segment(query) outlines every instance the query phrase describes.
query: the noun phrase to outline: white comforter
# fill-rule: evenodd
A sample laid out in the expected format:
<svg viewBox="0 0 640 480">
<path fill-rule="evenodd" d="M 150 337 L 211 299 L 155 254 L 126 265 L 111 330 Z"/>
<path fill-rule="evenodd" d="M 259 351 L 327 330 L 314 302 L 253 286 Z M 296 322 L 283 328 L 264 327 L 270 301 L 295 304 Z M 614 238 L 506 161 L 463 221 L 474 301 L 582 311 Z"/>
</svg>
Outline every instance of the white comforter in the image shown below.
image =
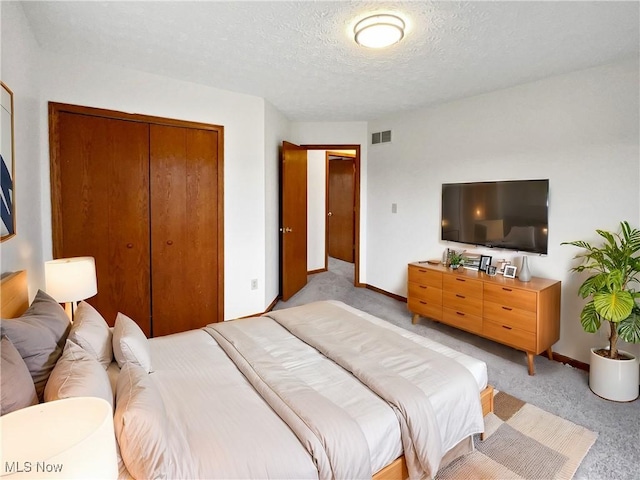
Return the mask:
<svg viewBox="0 0 640 480">
<path fill-rule="evenodd" d="M 253 338 L 267 338 L 271 344 L 279 337 L 290 333 L 316 349 L 349 372 L 391 406 L 398 419 L 407 466 L 411 478 L 429 478 L 435 474 L 446 451 L 444 439 L 452 442 L 452 446 L 484 428 L 476 381 L 467 369 L 449 358 L 425 348 L 397 333 L 373 324 L 335 304 L 317 301 L 309 305 L 268 313 L 277 323 L 265 319 L 213 325 L 208 329 L 258 391 L 289 425 L 313 456 L 322 478 L 366 478 L 372 475 L 365 436 L 349 413 L 306 384 L 304 380 L 281 365 L 266 348 L 258 344 Z M 445 414 L 438 417 L 434 411 L 429 396 L 439 391 L 443 382 L 451 393 Z M 281 326 L 289 331 L 284 335 Z"/>
<path fill-rule="evenodd" d="M 179 429 L 186 436 L 190 452 L 182 457 L 192 459 L 194 471 L 202 478 L 318 478 L 317 465 L 292 431 L 256 391 L 216 342 L 202 329 L 149 340 L 154 371 L 150 376 L 159 391 L 168 413 L 167 420 L 173 429 Z M 354 377 L 314 349 L 284 331 L 275 341 L 262 333 L 263 319 L 236 320 L 230 324 L 255 323 L 255 339 L 280 365 L 345 412 L 362 429 L 368 449 L 370 465 L 367 471 L 376 472 L 403 454 L 399 423 L 392 408 Z M 340 303 L 332 302 L 343 310 L 386 328 L 444 354 L 473 373 L 476 380 L 475 395 L 486 386 L 486 366 L 480 362 Z M 436 422 L 443 425 L 456 419 L 446 407 L 456 402 L 455 391 L 439 375 L 433 384 L 441 386 L 430 397 L 436 416 Z M 444 429 L 442 447 L 443 453 L 457 443 L 458 433 Z"/>
</svg>

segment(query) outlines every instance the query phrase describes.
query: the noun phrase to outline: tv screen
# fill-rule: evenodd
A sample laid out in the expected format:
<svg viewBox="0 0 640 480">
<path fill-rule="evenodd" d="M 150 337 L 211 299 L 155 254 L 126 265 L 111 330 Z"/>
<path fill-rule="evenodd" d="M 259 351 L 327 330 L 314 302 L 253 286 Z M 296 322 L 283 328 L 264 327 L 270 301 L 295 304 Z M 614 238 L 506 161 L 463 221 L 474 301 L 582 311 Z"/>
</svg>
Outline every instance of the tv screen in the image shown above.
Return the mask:
<svg viewBox="0 0 640 480">
<path fill-rule="evenodd" d="M 542 180 L 528 180 L 442 184 L 442 215 L 441 220 L 442 240 L 482 246 L 508 249 L 543 254 L 547 254 L 548 220 L 548 179 Z"/>
</svg>

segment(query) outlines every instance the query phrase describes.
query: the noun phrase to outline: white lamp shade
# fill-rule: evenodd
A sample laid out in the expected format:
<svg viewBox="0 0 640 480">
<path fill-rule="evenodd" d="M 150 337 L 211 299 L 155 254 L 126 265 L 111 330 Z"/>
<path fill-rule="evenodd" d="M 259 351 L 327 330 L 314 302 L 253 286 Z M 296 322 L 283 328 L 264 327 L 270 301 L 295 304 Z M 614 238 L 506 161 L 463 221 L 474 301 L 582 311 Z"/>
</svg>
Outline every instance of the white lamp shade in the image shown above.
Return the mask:
<svg viewBox="0 0 640 480">
<path fill-rule="evenodd" d="M 74 302 L 89 298 L 97 294 L 97 285 L 95 263 L 94 257 L 74 257 L 45 262 L 46 291 L 50 295 L 59 303 Z"/>
<path fill-rule="evenodd" d="M 0 453 L 0 476 L 9 478 L 68 479 L 117 479 L 118 470 L 112 408 L 104 399 L 92 397 L 77 397 L 43 403 L 15 411 L 0 417 L 1 448 Z"/>
</svg>

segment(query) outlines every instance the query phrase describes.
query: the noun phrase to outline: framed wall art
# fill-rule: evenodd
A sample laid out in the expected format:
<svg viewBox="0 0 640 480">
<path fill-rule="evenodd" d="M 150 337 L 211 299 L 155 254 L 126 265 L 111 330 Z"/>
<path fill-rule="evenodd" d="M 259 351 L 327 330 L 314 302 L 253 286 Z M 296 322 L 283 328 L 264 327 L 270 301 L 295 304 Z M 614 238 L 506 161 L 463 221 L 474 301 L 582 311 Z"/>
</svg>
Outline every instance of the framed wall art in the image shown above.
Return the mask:
<svg viewBox="0 0 640 480">
<path fill-rule="evenodd" d="M 0 193 L 0 214 L 1 218 L 0 227 L 0 241 L 4 241 L 15 235 L 16 231 L 15 204 L 15 166 L 14 143 L 14 127 L 13 92 L 1 81 L 1 88 L 0 142 L 0 155 L 1 161 L 0 182 L 1 186 Z"/>
</svg>

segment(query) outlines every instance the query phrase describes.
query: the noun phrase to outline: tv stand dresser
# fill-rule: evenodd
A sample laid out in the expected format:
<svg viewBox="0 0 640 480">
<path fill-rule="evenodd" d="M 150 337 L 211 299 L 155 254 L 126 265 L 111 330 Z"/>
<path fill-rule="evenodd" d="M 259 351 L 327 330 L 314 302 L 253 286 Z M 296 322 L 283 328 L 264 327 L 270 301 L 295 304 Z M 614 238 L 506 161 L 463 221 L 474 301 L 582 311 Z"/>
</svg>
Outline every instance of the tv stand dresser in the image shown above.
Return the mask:
<svg viewBox="0 0 640 480">
<path fill-rule="evenodd" d="M 529 283 L 501 276 L 489 276 L 483 272 L 461 268 L 456 270 L 440 265 L 417 262 L 408 265 L 408 291 L 407 298 L 408 308 L 413 314 L 412 323 L 416 323 L 421 316 L 467 331 L 526 352 L 529 375 L 534 375 L 534 355 L 544 352 L 552 359 L 552 345 L 558 341 L 560 328 L 561 281 L 533 277 Z"/>
</svg>

